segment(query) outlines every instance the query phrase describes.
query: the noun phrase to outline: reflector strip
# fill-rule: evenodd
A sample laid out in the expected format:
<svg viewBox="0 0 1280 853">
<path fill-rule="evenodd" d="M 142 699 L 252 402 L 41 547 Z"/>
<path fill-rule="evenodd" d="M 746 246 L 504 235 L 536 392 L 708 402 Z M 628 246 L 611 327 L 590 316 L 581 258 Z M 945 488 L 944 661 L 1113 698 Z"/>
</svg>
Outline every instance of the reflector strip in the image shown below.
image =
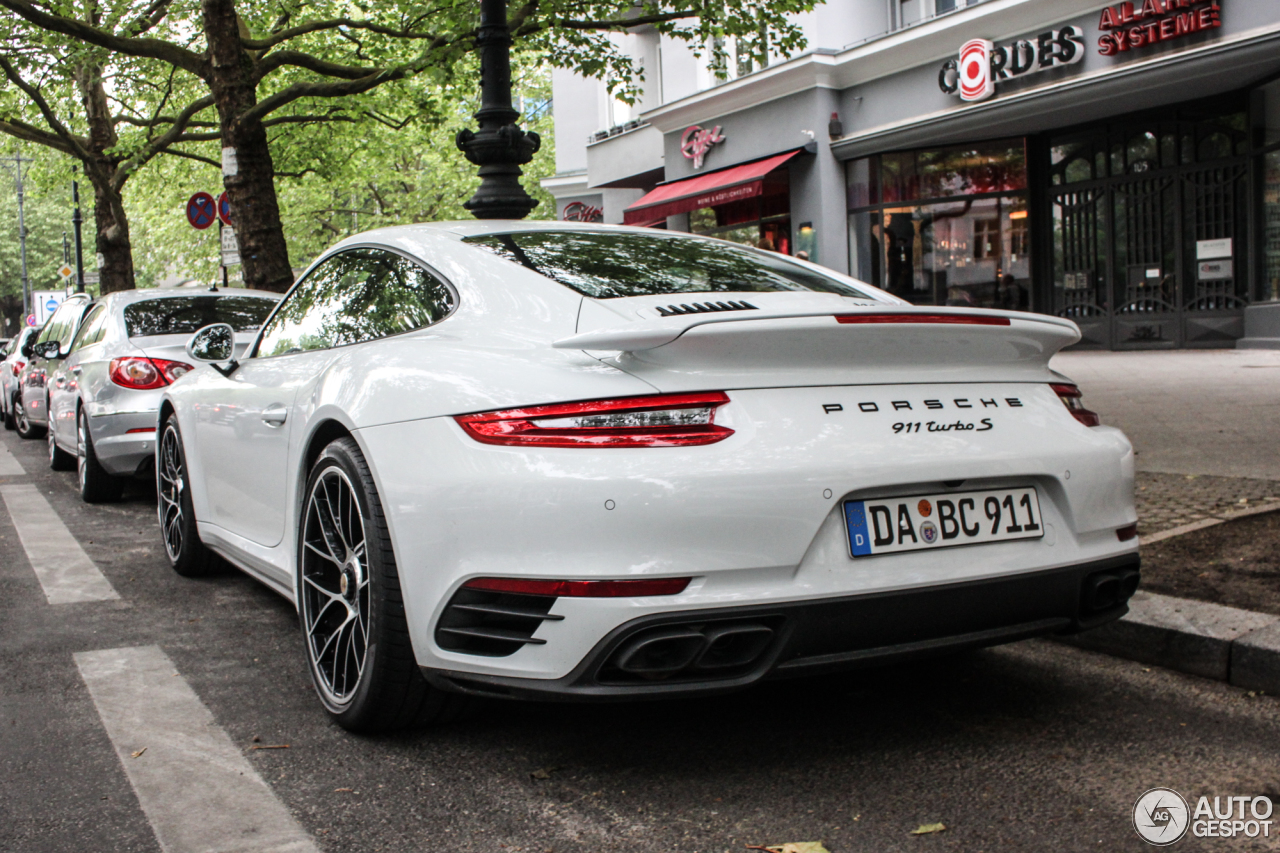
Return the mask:
<svg viewBox="0 0 1280 853">
<path fill-rule="evenodd" d="M 532 595 L 605 598 L 680 594 L 693 579 L 685 577 L 655 579 L 580 581 L 556 580 L 540 580 L 509 578 L 474 578 L 463 585 L 467 588 Z"/>
<path fill-rule="evenodd" d="M 153 433 L 156 431 L 156 427 L 152 426 L 150 427 L 146 427 L 134 428 L 127 430 L 127 434 L 140 433 Z"/>
<path fill-rule="evenodd" d="M 888 314 L 881 313 L 877 314 L 834 315 L 837 322 L 843 324 L 950 324 L 1000 326 L 1007 326 L 1011 324 L 1009 318 L 988 315 L 938 314 L 916 313 Z"/>
</svg>

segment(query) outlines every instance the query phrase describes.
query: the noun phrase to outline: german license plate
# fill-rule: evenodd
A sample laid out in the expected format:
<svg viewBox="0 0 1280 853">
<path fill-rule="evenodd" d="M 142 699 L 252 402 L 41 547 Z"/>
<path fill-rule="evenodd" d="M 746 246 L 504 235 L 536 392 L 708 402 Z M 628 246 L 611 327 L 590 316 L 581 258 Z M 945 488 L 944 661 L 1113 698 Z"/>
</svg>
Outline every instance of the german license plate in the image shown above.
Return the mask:
<svg viewBox="0 0 1280 853">
<path fill-rule="evenodd" d="M 1037 490 L 1033 487 L 1014 488 L 894 498 L 845 501 L 844 509 L 851 557 L 877 554 L 1042 537 L 1043 533 Z"/>
</svg>

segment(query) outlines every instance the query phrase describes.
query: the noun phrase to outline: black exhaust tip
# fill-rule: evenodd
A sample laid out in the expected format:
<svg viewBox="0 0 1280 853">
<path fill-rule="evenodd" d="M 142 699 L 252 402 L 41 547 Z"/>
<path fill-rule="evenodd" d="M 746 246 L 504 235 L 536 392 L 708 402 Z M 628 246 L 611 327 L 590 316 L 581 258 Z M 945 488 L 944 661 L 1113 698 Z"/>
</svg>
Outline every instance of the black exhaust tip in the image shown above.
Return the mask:
<svg viewBox="0 0 1280 853">
<path fill-rule="evenodd" d="M 643 635 L 626 644 L 616 655 L 613 660 L 614 665 L 622 671 L 647 678 L 664 677 L 676 674 L 689 666 L 703 650 L 707 643 L 706 637 L 700 632 L 689 629 L 671 629 Z"/>
<path fill-rule="evenodd" d="M 755 662 L 768 648 L 774 636 L 774 631 L 765 625 L 740 624 L 714 628 L 705 632 L 707 646 L 696 661 L 695 668 L 702 670 L 712 670 L 747 666 Z"/>
</svg>

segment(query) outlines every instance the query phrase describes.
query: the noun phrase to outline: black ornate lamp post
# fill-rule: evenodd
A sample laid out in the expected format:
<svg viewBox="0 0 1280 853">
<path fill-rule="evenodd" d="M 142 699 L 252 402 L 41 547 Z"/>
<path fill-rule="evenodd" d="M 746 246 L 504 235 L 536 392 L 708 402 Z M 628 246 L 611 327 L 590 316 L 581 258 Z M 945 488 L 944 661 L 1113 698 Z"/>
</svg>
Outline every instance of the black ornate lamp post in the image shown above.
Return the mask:
<svg viewBox="0 0 1280 853">
<path fill-rule="evenodd" d="M 506 0 L 481 0 L 481 21 L 477 40 L 481 61 L 481 105 L 474 117 L 479 123 L 479 131 L 465 129 L 458 132 L 456 142 L 469 161 L 477 165 L 482 182 L 475 195 L 463 205 L 479 219 L 522 219 L 538 204 L 520 184 L 521 165 L 528 163 L 541 146 L 538 133 L 523 130 L 514 123 L 520 113 L 513 108 L 511 98 L 510 46 Z"/>
</svg>

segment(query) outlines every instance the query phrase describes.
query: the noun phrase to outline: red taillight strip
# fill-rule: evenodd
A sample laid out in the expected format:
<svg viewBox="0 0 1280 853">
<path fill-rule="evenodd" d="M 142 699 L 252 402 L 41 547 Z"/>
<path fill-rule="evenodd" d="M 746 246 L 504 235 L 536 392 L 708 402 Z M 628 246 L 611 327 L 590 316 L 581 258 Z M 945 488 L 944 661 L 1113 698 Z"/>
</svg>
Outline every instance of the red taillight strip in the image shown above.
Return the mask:
<svg viewBox="0 0 1280 853">
<path fill-rule="evenodd" d="M 455 416 L 455 421 L 476 441 L 493 445 L 560 447 L 630 447 L 697 446 L 718 442 L 733 434 L 733 429 L 713 424 L 673 426 L 551 428 L 538 425 L 536 420 L 582 415 L 709 407 L 714 408 L 730 402 L 724 392 L 701 392 L 697 393 L 659 395 L 547 405 Z"/>
<path fill-rule="evenodd" d="M 567 580 L 538 580 L 511 578 L 476 578 L 464 583 L 465 588 L 533 595 L 575 597 L 608 598 L 663 595 L 675 595 L 684 591 L 693 578 L 687 577 L 654 579 L 571 581 Z"/>
<path fill-rule="evenodd" d="M 1085 408 L 1082 401 L 1082 393 L 1077 385 L 1067 384 L 1051 383 L 1050 387 L 1060 399 L 1075 419 L 1087 427 L 1101 426 L 1101 419 L 1097 413 Z"/>
<path fill-rule="evenodd" d="M 838 323 L 845 324 L 957 324 L 999 326 L 1010 326 L 1010 319 L 1006 317 L 983 315 L 941 314 L 919 313 L 904 313 L 894 314 L 880 313 L 878 314 L 844 314 L 834 315 Z"/>
<path fill-rule="evenodd" d="M 148 427 L 132 428 L 126 431 L 127 434 L 142 433 L 153 433 L 157 430 L 155 426 Z"/>
<path fill-rule="evenodd" d="M 1127 541 L 1136 537 L 1138 533 L 1138 525 L 1135 523 L 1116 530 L 1116 534 L 1119 541 Z"/>
</svg>

